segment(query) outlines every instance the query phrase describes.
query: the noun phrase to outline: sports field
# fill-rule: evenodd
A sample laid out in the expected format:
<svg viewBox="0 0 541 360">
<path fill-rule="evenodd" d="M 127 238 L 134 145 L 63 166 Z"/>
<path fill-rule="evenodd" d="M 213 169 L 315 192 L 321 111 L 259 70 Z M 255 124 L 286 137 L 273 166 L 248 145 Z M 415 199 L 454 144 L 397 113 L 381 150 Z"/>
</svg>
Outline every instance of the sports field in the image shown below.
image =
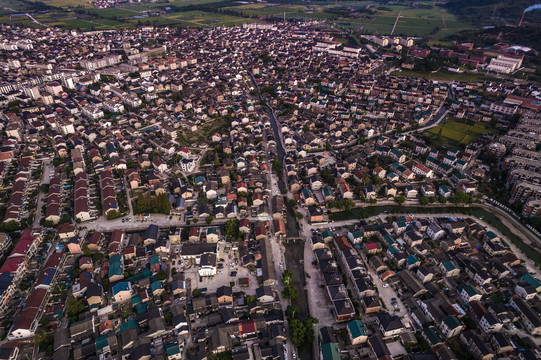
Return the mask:
<svg viewBox="0 0 541 360">
<path fill-rule="evenodd" d="M 442 129 L 442 137 L 452 140 L 458 143 L 466 144 L 466 145 L 472 142 L 476 139 L 478 135 L 492 131 L 486 125 L 479 123 L 474 123 L 473 125 L 469 125 L 465 123 L 460 122 L 451 120 L 429 130 L 427 131 L 430 133 L 436 135 L 439 133 L 440 129 Z"/>
</svg>

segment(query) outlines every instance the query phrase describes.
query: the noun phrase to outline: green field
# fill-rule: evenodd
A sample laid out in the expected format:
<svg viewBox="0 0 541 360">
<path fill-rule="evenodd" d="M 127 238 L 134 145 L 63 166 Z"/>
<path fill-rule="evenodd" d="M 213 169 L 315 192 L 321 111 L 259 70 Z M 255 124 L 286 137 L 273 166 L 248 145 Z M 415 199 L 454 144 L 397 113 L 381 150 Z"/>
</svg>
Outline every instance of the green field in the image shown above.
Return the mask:
<svg viewBox="0 0 541 360">
<path fill-rule="evenodd" d="M 411 70 L 402 70 L 394 71 L 392 75 L 408 77 L 423 78 L 423 79 L 443 81 L 457 81 L 478 82 L 482 82 L 496 79 L 483 73 L 464 72 L 460 73 L 453 72 L 443 69 L 436 72 L 421 71 Z M 507 80 L 499 79 L 500 82 L 504 82 Z"/>
<path fill-rule="evenodd" d="M 479 123 L 475 123 L 471 125 L 464 123 L 456 121 L 448 121 L 427 131 L 432 134 L 437 135 L 442 128 L 442 137 L 452 140 L 458 143 L 464 144 L 468 144 L 472 142 L 476 139 L 478 135 L 492 131 L 486 125 Z"/>
<path fill-rule="evenodd" d="M 246 22 L 264 21 L 267 17 L 278 18 L 317 20 L 326 20 L 337 28 L 357 31 L 367 34 L 390 34 L 399 13 L 400 14 L 394 34 L 398 36 L 402 35 L 424 37 L 433 36 L 432 43 L 440 43 L 447 36 L 472 27 L 459 21 L 456 17 L 438 6 L 432 6 L 434 2 L 417 3 L 427 8 L 412 8 L 404 5 L 384 6 L 376 6 L 372 1 L 359 1 L 303 3 L 245 3 L 233 2 L 227 3 L 222 0 L 177 0 L 158 2 L 146 2 L 126 4 L 115 8 L 105 9 L 94 9 L 88 0 L 42 0 L 45 4 L 57 7 L 46 14 L 39 15 L 39 21 L 51 25 L 69 28 L 90 29 L 120 29 L 143 25 L 168 25 L 186 27 L 194 27 L 224 25 L 237 25 Z M 2 2 L 17 11 L 31 11 L 38 10 L 39 4 L 20 0 L 6 0 Z M 0 13 L 0 23 L 38 26 L 24 17 L 9 18 L 10 12 L 5 10 Z M 215 3 L 217 7 L 194 11 L 192 5 L 206 5 Z M 132 19 L 132 16 L 152 15 L 142 19 Z M 368 10 L 364 7 L 372 5 Z"/>
</svg>

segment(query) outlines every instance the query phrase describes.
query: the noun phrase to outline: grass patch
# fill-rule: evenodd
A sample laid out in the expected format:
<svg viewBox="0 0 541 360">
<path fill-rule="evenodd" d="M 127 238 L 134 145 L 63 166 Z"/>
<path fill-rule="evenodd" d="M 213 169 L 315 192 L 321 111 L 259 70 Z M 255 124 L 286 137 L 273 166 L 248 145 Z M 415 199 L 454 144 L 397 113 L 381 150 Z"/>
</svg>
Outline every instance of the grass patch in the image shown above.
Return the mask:
<svg viewBox="0 0 541 360">
<path fill-rule="evenodd" d="M 442 137 L 453 140 L 453 141 L 464 144 L 468 144 L 472 142 L 476 139 L 478 135 L 489 132 L 493 132 L 492 129 L 488 128 L 485 124 L 479 123 L 468 124 L 452 120 L 453 121 L 448 121 L 428 130 L 429 133 L 436 135 L 439 133 L 440 129 L 442 129 Z"/>
<path fill-rule="evenodd" d="M 481 82 L 490 81 L 496 79 L 492 77 L 481 73 L 466 72 L 460 73 L 455 73 L 444 69 L 440 69 L 440 70 L 436 72 L 409 70 L 401 70 L 393 72 L 392 75 L 421 78 L 430 80 L 447 81 Z M 503 81 L 502 79 L 497 81 Z"/>
<path fill-rule="evenodd" d="M 198 130 L 194 132 L 185 130 L 179 130 L 178 133 L 177 140 L 180 145 L 187 146 L 192 146 L 198 143 L 207 142 L 215 132 L 222 133 L 227 127 L 227 122 L 222 119 L 214 119 L 216 120 L 209 121 L 198 127 Z"/>
</svg>

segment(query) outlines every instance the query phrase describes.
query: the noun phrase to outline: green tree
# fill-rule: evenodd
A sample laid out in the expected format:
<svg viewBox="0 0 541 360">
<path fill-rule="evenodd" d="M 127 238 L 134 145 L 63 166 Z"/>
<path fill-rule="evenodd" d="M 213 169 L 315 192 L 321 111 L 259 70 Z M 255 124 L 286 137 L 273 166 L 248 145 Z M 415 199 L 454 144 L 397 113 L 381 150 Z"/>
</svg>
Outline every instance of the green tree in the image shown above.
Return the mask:
<svg viewBox="0 0 541 360">
<path fill-rule="evenodd" d="M 423 205 L 428 205 L 429 201 L 428 197 L 424 196 L 423 195 L 420 199 L 420 204 Z"/>
<path fill-rule="evenodd" d="M 226 239 L 230 241 L 232 241 L 238 238 L 239 228 L 239 220 L 237 219 L 229 219 L 225 224 L 225 231 Z"/>
<path fill-rule="evenodd" d="M 201 289 L 197 288 L 192 291 L 192 296 L 193 298 L 197 298 L 203 295 L 202 294 Z"/>
<path fill-rule="evenodd" d="M 297 203 L 296 199 L 292 198 L 288 199 L 289 206 L 290 205 L 293 209 L 297 204 Z"/>
<path fill-rule="evenodd" d="M 205 218 L 207 219 L 205 219 L 207 224 L 209 225 L 213 222 L 214 218 L 214 217 L 210 215 Z"/>
<path fill-rule="evenodd" d="M 305 341 L 306 331 L 305 325 L 299 320 L 297 319 L 293 319 L 293 320 L 289 322 L 289 324 L 291 340 L 296 347 L 299 347 L 303 345 Z"/>
<path fill-rule="evenodd" d="M 441 194 L 438 198 L 438 201 L 443 204 L 445 204 L 447 201 L 447 199 L 442 195 Z"/>
<path fill-rule="evenodd" d="M 167 279 L 167 272 L 166 272 L 162 270 L 160 270 L 157 275 L 157 277 L 156 275 L 157 280 L 161 281 Z"/>
<path fill-rule="evenodd" d="M 291 271 L 290 270 L 286 270 L 282 273 L 281 277 L 282 281 L 283 282 L 285 286 L 289 286 L 291 284 L 292 276 L 293 275 Z"/>
<path fill-rule="evenodd" d="M 304 217 L 304 215 L 300 212 L 296 212 L 296 215 L 297 219 L 303 219 Z"/>
<path fill-rule="evenodd" d="M 286 309 L 286 315 L 288 322 L 297 317 L 298 313 L 298 309 L 297 307 L 292 305 L 288 305 Z"/>
<path fill-rule="evenodd" d="M 286 299 L 292 300 L 293 301 L 297 299 L 299 294 L 298 289 L 290 285 L 288 286 L 286 286 L 282 292 L 282 296 Z"/>
<path fill-rule="evenodd" d="M 86 305 L 85 301 L 81 298 L 75 298 L 73 297 L 68 299 L 66 303 L 68 317 L 74 321 L 78 320 L 78 315 L 84 311 L 86 310 Z"/>
<path fill-rule="evenodd" d="M 83 244 L 82 251 L 85 256 L 91 256 L 92 254 L 92 253 L 90 249 L 87 244 Z"/>
<path fill-rule="evenodd" d="M 329 184 L 327 185 L 332 185 L 335 183 L 334 178 L 334 177 L 331 172 L 328 168 L 326 168 L 321 171 L 321 176 L 325 183 Z"/>
<path fill-rule="evenodd" d="M 473 200 L 473 196 L 470 194 L 460 191 L 456 191 L 451 198 L 451 201 L 456 204 L 471 204 Z"/>
<path fill-rule="evenodd" d="M 394 201 L 400 206 L 402 206 L 404 204 L 405 200 L 406 200 L 404 196 L 398 196 L 394 198 Z"/>
</svg>

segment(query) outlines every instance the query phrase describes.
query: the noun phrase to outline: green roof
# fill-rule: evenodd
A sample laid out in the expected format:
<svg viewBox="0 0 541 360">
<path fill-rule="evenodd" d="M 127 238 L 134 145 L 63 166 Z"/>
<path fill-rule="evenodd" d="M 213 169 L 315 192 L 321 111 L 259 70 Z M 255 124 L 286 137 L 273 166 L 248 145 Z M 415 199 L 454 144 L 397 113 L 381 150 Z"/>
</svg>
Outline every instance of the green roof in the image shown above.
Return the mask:
<svg viewBox="0 0 541 360">
<path fill-rule="evenodd" d="M 441 263 L 447 271 L 450 271 L 456 269 L 456 267 L 452 261 L 445 260 L 441 262 Z"/>
<path fill-rule="evenodd" d="M 475 288 L 470 285 L 468 285 L 463 288 L 463 289 L 470 297 L 472 296 L 479 295 L 479 293 Z"/>
<path fill-rule="evenodd" d="M 442 342 L 442 340 L 440 336 L 438 334 L 433 327 L 428 327 L 423 329 L 423 332 L 429 343 L 432 346 L 441 342 Z"/>
<path fill-rule="evenodd" d="M 133 306 L 134 305 L 135 305 L 141 302 L 142 300 L 141 295 L 139 294 L 135 294 L 137 295 L 133 296 L 131 300 Z"/>
<path fill-rule="evenodd" d="M 160 260 L 159 262 L 159 257 L 157 255 L 150 257 L 150 265 L 152 265 L 159 264 Z"/>
<path fill-rule="evenodd" d="M 450 315 L 443 319 L 443 321 L 447 326 L 450 329 L 454 329 L 462 326 L 462 324 L 459 319 L 456 316 Z"/>
<path fill-rule="evenodd" d="M 136 322 L 135 319 L 131 318 L 126 322 L 124 322 L 120 323 L 119 329 L 121 333 L 125 331 L 129 328 L 136 328 L 138 327 Z"/>
<path fill-rule="evenodd" d="M 152 273 L 150 269 L 144 269 L 143 271 L 130 277 L 127 279 L 125 280 L 133 284 L 134 283 L 139 281 L 143 279 L 144 278 L 150 277 L 152 274 Z"/>
<path fill-rule="evenodd" d="M 163 289 L 163 284 L 161 282 L 157 281 L 151 284 L 152 292 L 154 292 L 154 291 Z"/>
<path fill-rule="evenodd" d="M 366 329 L 362 321 L 358 320 L 353 320 L 347 323 L 347 325 L 353 338 L 357 338 L 361 336 L 366 336 Z"/>
<path fill-rule="evenodd" d="M 322 236 L 324 239 L 328 237 L 332 237 L 330 238 L 334 237 L 331 231 L 327 230 L 326 230 L 322 232 Z"/>
<path fill-rule="evenodd" d="M 116 275 L 122 275 L 121 260 L 121 256 L 117 254 L 112 256 L 111 256 L 109 260 L 109 278 Z"/>
<path fill-rule="evenodd" d="M 322 345 L 322 350 L 323 360 L 340 360 L 340 355 L 339 351 L 338 344 L 334 343 L 327 343 Z"/>
<path fill-rule="evenodd" d="M 108 342 L 108 335 L 104 335 L 97 338 L 95 343 L 97 351 L 98 350 L 100 350 L 104 348 L 109 345 Z"/>
<path fill-rule="evenodd" d="M 537 289 L 537 288 L 541 287 L 541 282 L 540 282 L 530 274 L 524 274 L 521 279 L 531 285 Z"/>
<path fill-rule="evenodd" d="M 169 357 L 180 353 L 180 349 L 178 344 L 167 344 L 165 348 L 167 356 Z"/>
</svg>

